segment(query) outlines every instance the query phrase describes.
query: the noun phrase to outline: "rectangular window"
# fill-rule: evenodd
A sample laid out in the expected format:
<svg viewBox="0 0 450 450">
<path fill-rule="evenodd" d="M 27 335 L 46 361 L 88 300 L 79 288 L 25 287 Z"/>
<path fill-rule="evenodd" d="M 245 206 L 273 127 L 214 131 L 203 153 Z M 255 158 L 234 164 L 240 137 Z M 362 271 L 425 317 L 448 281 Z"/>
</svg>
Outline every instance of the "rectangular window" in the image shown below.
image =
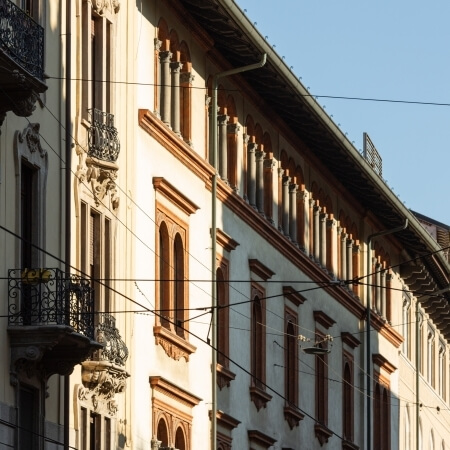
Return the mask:
<svg viewBox="0 0 450 450">
<path fill-rule="evenodd" d="M 354 433 L 354 396 L 353 367 L 353 357 L 347 353 L 344 353 L 343 364 L 343 413 L 343 425 L 344 439 L 353 443 Z"/>
<path fill-rule="evenodd" d="M 105 417 L 104 422 L 104 450 L 111 450 L 111 420 L 109 417 Z"/>
<path fill-rule="evenodd" d="M 85 202 L 81 202 L 80 215 L 80 268 L 83 276 L 90 278 L 94 289 L 95 312 L 110 312 L 112 299 L 110 287 L 113 276 L 111 262 L 112 258 L 111 235 L 111 219 L 100 213 Z"/>
<path fill-rule="evenodd" d="M 82 13 L 82 56 L 83 60 L 82 69 L 82 117 L 89 121 L 88 109 L 96 108 L 101 111 L 110 112 L 111 104 L 111 76 L 112 70 L 111 51 L 112 25 L 106 17 L 96 15 L 92 10 L 91 2 L 84 2 Z"/>
<path fill-rule="evenodd" d="M 82 407 L 80 413 L 80 443 L 81 449 L 79 450 L 88 450 L 87 443 L 88 442 L 87 437 L 87 426 L 88 422 L 87 415 L 87 409 Z"/>
<path fill-rule="evenodd" d="M 38 217 L 36 193 L 37 187 L 37 170 L 22 160 L 21 171 L 21 255 L 21 264 L 23 268 L 34 268 L 38 262 L 36 245 L 40 244 L 37 242 L 38 230 L 38 226 L 37 219 Z"/>
<path fill-rule="evenodd" d="M 39 433 L 38 422 L 40 414 L 39 411 L 39 392 L 33 388 L 21 385 L 19 392 L 18 410 L 19 440 L 19 448 L 28 449 L 38 448 L 39 438 Z"/>
</svg>

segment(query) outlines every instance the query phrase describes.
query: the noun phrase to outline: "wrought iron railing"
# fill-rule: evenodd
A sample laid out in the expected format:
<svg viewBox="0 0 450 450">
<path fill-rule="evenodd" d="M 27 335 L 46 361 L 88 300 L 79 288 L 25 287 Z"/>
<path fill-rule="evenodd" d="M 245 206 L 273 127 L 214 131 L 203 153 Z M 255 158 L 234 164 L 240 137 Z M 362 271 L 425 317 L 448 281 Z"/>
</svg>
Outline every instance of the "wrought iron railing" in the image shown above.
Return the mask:
<svg viewBox="0 0 450 450">
<path fill-rule="evenodd" d="M 120 143 L 118 137 L 118 132 L 114 125 L 114 115 L 109 113 L 104 112 L 96 108 L 88 109 L 88 111 L 90 122 L 90 127 L 88 131 L 88 146 L 89 144 L 88 154 L 101 160 L 113 162 L 117 160 L 120 150 Z"/>
<path fill-rule="evenodd" d="M 102 361 L 107 361 L 119 366 L 124 366 L 128 356 L 128 349 L 125 343 L 121 338 L 119 331 L 116 327 L 115 322 L 115 318 L 111 314 L 105 313 L 99 314 L 99 322 L 95 329 L 96 341 L 104 345 L 102 349 L 96 351 L 91 359 Z"/>
<path fill-rule="evenodd" d="M 13 326 L 28 326 L 67 325 L 72 327 L 75 331 L 94 340 L 94 301 L 93 290 L 87 280 L 73 274 L 66 273 L 56 268 L 51 269 L 10 269 L 8 273 L 8 289 L 9 293 L 8 316 L 8 325 Z"/>
<path fill-rule="evenodd" d="M 37 23 L 24 11 L 9 0 L 0 0 L 0 49 L 18 64 L 33 76 L 42 80 L 44 79 L 44 29 Z"/>
</svg>

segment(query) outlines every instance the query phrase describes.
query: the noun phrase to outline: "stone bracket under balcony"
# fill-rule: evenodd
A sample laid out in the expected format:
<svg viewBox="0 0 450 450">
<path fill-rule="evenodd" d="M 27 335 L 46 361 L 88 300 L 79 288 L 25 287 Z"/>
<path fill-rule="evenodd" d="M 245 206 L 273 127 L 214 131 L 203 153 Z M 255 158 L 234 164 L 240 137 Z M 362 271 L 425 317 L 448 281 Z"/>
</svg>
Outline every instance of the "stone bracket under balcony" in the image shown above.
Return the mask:
<svg viewBox="0 0 450 450">
<path fill-rule="evenodd" d="M 24 379 L 40 381 L 47 381 L 52 374 L 69 375 L 73 370 L 75 365 L 79 364 L 87 358 L 94 351 L 100 349 L 102 345 L 88 337 L 74 331 L 72 327 L 65 325 L 56 325 L 15 326 L 8 326 L 11 352 L 10 381 L 12 385 L 17 385 L 18 379 Z"/>
<path fill-rule="evenodd" d="M 78 395 L 79 399 L 89 404 L 93 411 L 100 414 L 107 414 L 111 416 L 115 415 L 117 411 L 117 403 L 115 399 L 115 395 L 124 391 L 126 387 L 126 381 L 130 374 L 121 367 L 107 361 L 91 361 L 82 362 L 82 376 L 83 386 L 79 386 Z"/>
<path fill-rule="evenodd" d="M 9 110 L 20 116 L 30 116 L 35 108 L 35 104 L 39 99 L 39 94 L 47 91 L 47 86 L 44 81 L 44 29 L 25 12 L 14 3 L 9 0 L 2 0 L 0 4 L 0 51 L 0 84 L 3 92 L 0 96 L 0 126 Z"/>
</svg>

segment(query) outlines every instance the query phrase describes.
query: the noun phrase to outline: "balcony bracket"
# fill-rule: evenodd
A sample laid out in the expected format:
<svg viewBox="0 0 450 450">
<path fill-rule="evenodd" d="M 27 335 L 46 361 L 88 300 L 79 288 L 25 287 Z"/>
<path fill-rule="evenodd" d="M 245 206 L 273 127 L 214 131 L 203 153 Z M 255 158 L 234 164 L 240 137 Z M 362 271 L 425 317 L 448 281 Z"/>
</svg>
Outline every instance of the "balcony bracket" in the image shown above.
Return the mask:
<svg viewBox="0 0 450 450">
<path fill-rule="evenodd" d="M 68 375 L 73 371 L 75 365 L 79 364 L 88 357 L 91 353 L 99 348 L 101 344 L 75 332 L 72 327 L 64 325 L 49 325 L 45 326 L 35 325 L 37 326 L 13 327 L 8 327 L 8 332 L 10 339 L 11 354 L 10 381 L 11 385 L 16 386 L 20 380 L 39 383 L 43 381 L 47 382 L 53 374 Z"/>
<path fill-rule="evenodd" d="M 79 387 L 78 394 L 78 398 L 82 401 L 87 403 L 96 413 L 107 414 L 115 417 L 118 407 L 115 395 L 124 392 L 126 386 L 126 380 L 130 375 L 122 368 L 107 361 L 84 361 L 82 364 L 82 377 L 83 385 Z"/>
</svg>

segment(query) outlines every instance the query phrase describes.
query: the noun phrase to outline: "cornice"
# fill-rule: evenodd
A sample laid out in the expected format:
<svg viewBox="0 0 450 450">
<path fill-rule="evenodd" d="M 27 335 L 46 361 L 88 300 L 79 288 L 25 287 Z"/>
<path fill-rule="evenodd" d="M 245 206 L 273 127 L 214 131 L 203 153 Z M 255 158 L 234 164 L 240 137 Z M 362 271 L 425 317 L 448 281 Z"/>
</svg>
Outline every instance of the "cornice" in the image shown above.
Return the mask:
<svg viewBox="0 0 450 450">
<path fill-rule="evenodd" d="M 289 300 L 296 306 L 303 304 L 306 299 L 298 292 L 291 286 L 283 286 L 283 295 Z"/>
<path fill-rule="evenodd" d="M 242 422 L 227 414 L 222 411 L 218 410 L 216 413 L 217 420 L 218 424 L 219 424 L 231 431 L 239 425 Z"/>
<path fill-rule="evenodd" d="M 313 312 L 314 318 L 314 320 L 325 328 L 328 329 L 336 323 L 335 320 L 334 320 L 325 313 L 322 311 L 316 310 Z"/>
<path fill-rule="evenodd" d="M 270 269 L 258 260 L 256 259 L 249 259 L 249 266 L 251 271 L 265 281 L 266 281 L 272 277 L 275 273 Z"/>
<path fill-rule="evenodd" d="M 218 228 L 216 230 L 216 240 L 218 244 L 222 246 L 225 250 L 230 252 L 231 251 L 236 249 L 240 244 L 232 238 L 222 230 Z"/>
<path fill-rule="evenodd" d="M 277 440 L 263 433 L 258 430 L 248 430 L 247 432 L 249 440 L 250 441 L 256 444 L 269 447 L 273 445 Z"/>
<path fill-rule="evenodd" d="M 299 248 L 274 228 L 274 226 L 264 219 L 242 198 L 237 195 L 231 188 L 219 179 L 217 186 L 217 198 L 232 212 L 278 251 L 283 257 L 300 270 L 311 280 L 331 281 L 329 274 L 322 268 L 316 264 Z M 158 142 L 190 171 L 205 183 L 205 188 L 211 191 L 211 179 L 215 169 L 196 153 L 152 113 L 148 110 L 140 109 L 138 117 L 139 126 Z M 356 296 L 345 288 L 333 284 L 322 288 L 324 292 L 331 296 L 357 318 L 362 319 L 366 313 L 366 308 Z M 378 331 L 390 342 L 398 348 L 401 344 L 403 339 L 399 333 L 391 327 L 375 319 L 372 314 L 372 326 Z"/>
<path fill-rule="evenodd" d="M 372 356 L 372 360 L 374 364 L 383 369 L 389 374 L 391 374 L 398 369 L 396 367 L 386 359 L 383 355 L 379 354 L 373 354 Z"/>
<path fill-rule="evenodd" d="M 161 177 L 153 177 L 153 183 L 154 189 L 162 194 L 167 198 L 175 205 L 188 215 L 195 213 L 199 208 L 199 207 L 177 189 L 169 182 L 165 178 Z"/>
<path fill-rule="evenodd" d="M 168 380 L 160 376 L 150 376 L 149 381 L 151 388 L 191 408 L 199 404 L 202 399 L 187 391 L 174 384 Z"/>
<path fill-rule="evenodd" d="M 353 349 L 354 349 L 359 346 L 361 342 L 355 337 L 351 333 L 347 332 L 342 332 L 341 335 L 341 339 L 344 344 L 346 344 Z"/>
</svg>

